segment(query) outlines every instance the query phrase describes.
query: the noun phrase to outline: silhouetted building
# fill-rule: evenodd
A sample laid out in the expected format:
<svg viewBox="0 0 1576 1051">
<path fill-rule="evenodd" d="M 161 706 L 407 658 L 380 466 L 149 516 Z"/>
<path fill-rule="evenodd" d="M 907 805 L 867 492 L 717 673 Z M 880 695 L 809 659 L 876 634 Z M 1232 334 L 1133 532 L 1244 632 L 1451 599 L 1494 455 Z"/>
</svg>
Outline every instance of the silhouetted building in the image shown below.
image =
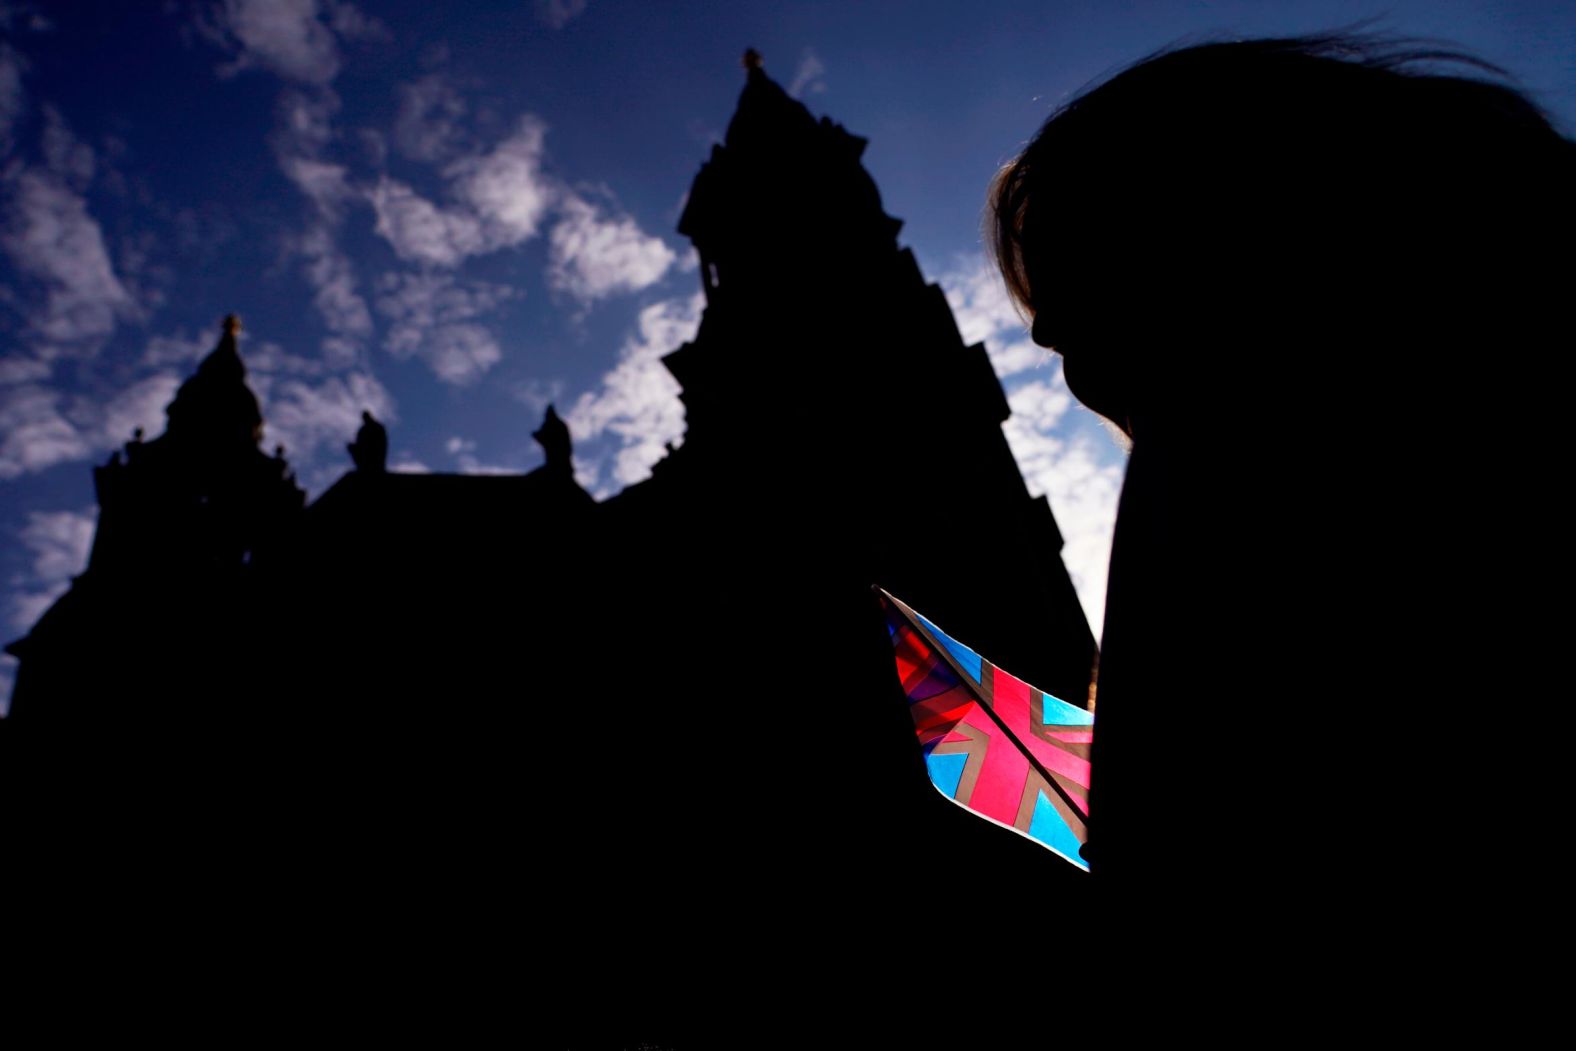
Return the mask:
<svg viewBox="0 0 1576 1051">
<path fill-rule="evenodd" d="M 716 959 L 782 957 L 792 943 L 855 926 L 887 954 L 921 954 L 934 931 L 922 918 L 958 908 L 973 885 L 1074 886 L 1083 875 L 1039 848 L 963 812 L 929 788 L 872 585 L 883 585 L 997 663 L 1076 704 L 1083 702 L 1096 649 L 1059 555 L 1060 537 L 1045 498 L 1030 499 L 1000 427 L 1010 412 L 982 345 L 964 346 L 941 290 L 925 281 L 859 159 L 865 142 L 791 98 L 754 64 L 726 137 L 697 175 L 679 228 L 696 246 L 707 305 L 696 337 L 663 360 L 683 388 L 687 436 L 647 480 L 598 505 L 572 480 L 569 432 L 551 408 L 536 435 L 548 463 L 523 477 L 408 476 L 383 470 L 388 435 L 369 414 L 349 451 L 357 467 L 306 508 L 281 459 L 257 450 L 260 417 L 235 349 L 234 324 L 170 406 L 168 431 L 96 471 L 102 515 L 90 567 L 13 652 L 22 660 L 5 742 L 18 761 L 115 724 L 84 777 L 133 785 L 150 765 L 182 773 L 197 754 L 208 768 L 202 795 L 237 836 L 263 836 L 275 858 L 313 852 L 314 864 L 374 896 L 443 891 L 487 910 L 533 881 L 533 934 L 569 956 L 624 945 L 698 939 Z"/>
</svg>

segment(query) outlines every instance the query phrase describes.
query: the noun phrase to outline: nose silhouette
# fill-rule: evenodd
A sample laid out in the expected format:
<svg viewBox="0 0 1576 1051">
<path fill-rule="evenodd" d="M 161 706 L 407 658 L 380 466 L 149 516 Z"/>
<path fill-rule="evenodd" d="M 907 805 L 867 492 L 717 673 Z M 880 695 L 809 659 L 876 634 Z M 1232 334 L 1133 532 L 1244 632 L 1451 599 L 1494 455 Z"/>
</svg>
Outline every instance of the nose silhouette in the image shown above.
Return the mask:
<svg viewBox="0 0 1576 1051">
<path fill-rule="evenodd" d="M 1031 328 L 1031 337 L 1036 344 L 1051 349 L 1055 349 L 1055 341 L 1050 324 L 1044 312 L 1036 312 Z"/>
</svg>

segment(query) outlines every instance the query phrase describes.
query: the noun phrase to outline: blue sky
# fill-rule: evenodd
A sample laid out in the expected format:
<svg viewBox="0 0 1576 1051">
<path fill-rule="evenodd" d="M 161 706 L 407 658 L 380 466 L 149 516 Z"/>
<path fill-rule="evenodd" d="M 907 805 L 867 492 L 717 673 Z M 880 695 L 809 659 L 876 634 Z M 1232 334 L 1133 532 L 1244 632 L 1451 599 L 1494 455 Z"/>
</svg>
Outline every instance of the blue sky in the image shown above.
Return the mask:
<svg viewBox="0 0 1576 1051">
<path fill-rule="evenodd" d="M 1572 133 L 1576 118 L 1576 6 L 1555 3 L 861 2 L 810 3 L 521 0 L 446 4 L 312 0 L 0 3 L 0 636 L 19 637 L 83 566 L 95 516 L 90 471 L 141 426 L 157 435 L 173 388 L 215 341 L 222 314 L 245 318 L 243 350 L 268 421 L 265 448 L 282 443 L 304 486 L 315 496 L 350 466 L 344 450 L 365 407 L 389 422 L 395 470 L 528 471 L 540 462 L 530 435 L 550 399 L 571 422 L 581 482 L 602 497 L 643 476 L 667 442 L 682 442 L 683 411 L 657 358 L 692 333 L 701 303 L 693 255 L 674 229 L 690 180 L 726 125 L 743 82 L 742 49 L 759 48 L 769 73 L 811 107 L 871 140 L 864 160 L 928 277 L 945 287 L 966 337 L 986 341 L 1015 411 L 1007 434 L 1033 492 L 1047 492 L 1068 540 L 1066 557 L 1096 627 L 1123 459 L 1097 420 L 1070 400 L 1054 358 L 1031 346 L 979 253 L 983 187 L 1058 102 L 1093 79 L 1178 38 L 1302 33 L 1377 17 L 1378 30 L 1446 38 L 1506 68 Z M 0 665 L 0 698 L 9 697 L 9 665 Z"/>
</svg>

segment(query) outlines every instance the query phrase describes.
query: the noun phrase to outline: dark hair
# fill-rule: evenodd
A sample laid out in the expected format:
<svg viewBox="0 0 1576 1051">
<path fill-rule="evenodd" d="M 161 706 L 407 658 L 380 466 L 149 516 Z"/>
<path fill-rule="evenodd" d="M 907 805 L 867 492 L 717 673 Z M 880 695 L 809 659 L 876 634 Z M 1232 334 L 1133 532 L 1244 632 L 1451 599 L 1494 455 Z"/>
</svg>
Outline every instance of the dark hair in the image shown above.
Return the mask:
<svg viewBox="0 0 1576 1051">
<path fill-rule="evenodd" d="M 1040 261 L 1061 226 L 1098 234 L 1091 242 L 1198 244 L 1225 236 L 1251 240 L 1300 234 L 1325 238 L 1338 231 L 1385 237 L 1392 246 L 1433 235 L 1462 236 L 1477 249 L 1498 243 L 1488 232 L 1506 222 L 1525 223 L 1570 191 L 1576 145 L 1561 137 L 1537 105 L 1502 81 L 1504 71 L 1456 50 L 1348 33 L 1174 47 L 1149 56 L 1057 109 L 1017 158 L 1000 170 L 990 189 L 986 236 L 1013 298 L 1032 313 Z"/>
</svg>

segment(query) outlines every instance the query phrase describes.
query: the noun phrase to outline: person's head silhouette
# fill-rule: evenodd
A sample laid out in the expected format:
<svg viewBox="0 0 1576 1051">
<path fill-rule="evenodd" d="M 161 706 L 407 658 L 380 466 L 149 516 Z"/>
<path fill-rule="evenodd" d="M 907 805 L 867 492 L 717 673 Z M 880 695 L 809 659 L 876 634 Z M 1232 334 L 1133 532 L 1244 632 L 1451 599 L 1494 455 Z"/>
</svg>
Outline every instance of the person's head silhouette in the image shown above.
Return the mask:
<svg viewBox="0 0 1576 1051">
<path fill-rule="evenodd" d="M 1524 300 L 1545 262 L 1535 245 L 1568 206 L 1575 149 L 1521 93 L 1485 78 L 1499 71 L 1466 55 L 1363 37 L 1330 36 L 1204 44 L 1154 55 L 1060 107 L 993 184 L 988 235 L 1011 294 L 1033 319 L 1034 340 L 1062 352 L 1067 385 L 1082 401 L 1127 430 L 1159 401 L 1242 377 L 1272 381 L 1292 356 L 1337 345 L 1387 348 L 1381 356 L 1365 352 L 1339 379 L 1374 395 L 1419 367 L 1403 347 L 1503 325 L 1506 299 Z"/>
</svg>

